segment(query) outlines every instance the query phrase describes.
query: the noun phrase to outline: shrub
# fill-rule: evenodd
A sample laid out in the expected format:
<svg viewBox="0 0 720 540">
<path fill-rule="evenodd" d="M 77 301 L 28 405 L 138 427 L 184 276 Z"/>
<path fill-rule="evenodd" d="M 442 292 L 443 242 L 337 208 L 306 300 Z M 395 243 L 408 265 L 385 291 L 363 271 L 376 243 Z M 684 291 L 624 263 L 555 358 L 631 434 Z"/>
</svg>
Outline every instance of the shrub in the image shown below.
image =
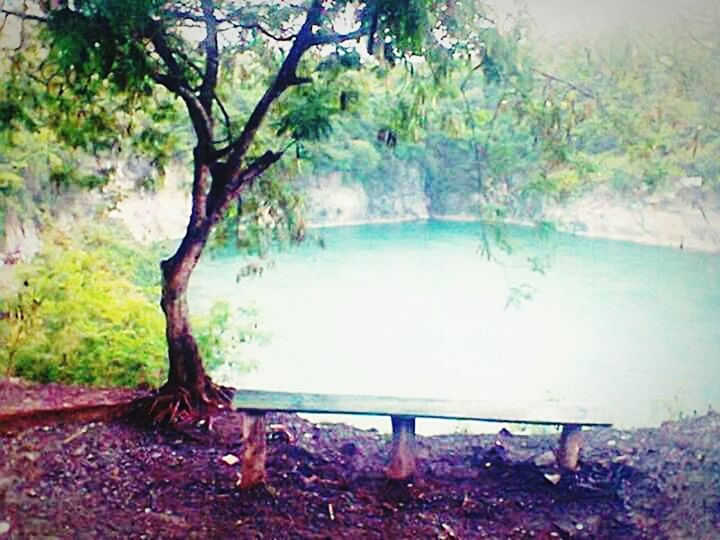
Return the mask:
<svg viewBox="0 0 720 540">
<path fill-rule="evenodd" d="M 150 284 L 139 282 L 143 267 L 148 264 L 148 256 L 108 228 L 79 231 L 71 237 L 56 231 L 51 234 L 42 251 L 32 262 L 15 268 L 15 291 L 6 293 L 0 301 L 0 339 L 6 344 L 0 352 L 0 367 L 4 373 L 42 382 L 57 382 L 122 386 L 134 386 L 141 383 L 156 384 L 161 381 L 165 370 L 166 346 L 164 336 L 164 320 Z M 97 245 L 103 239 L 102 249 Z"/>
<path fill-rule="evenodd" d="M 43 251 L 31 262 L 4 269 L 13 273 L 0 293 L 0 340 L 4 345 L 0 352 L 0 375 L 14 375 L 43 383 L 56 382 L 109 386 L 159 385 L 164 380 L 167 363 L 164 317 L 159 307 L 160 287 L 159 263 L 161 248 L 137 245 L 121 227 L 107 224 L 86 224 L 75 228 L 71 234 L 55 229 L 46 235 Z M 247 312 L 233 314 L 226 303 L 216 303 L 208 315 L 193 318 L 195 335 L 207 368 L 211 370 L 231 361 L 235 371 L 247 371 L 251 366 L 239 357 L 237 347 L 254 336 L 254 314 Z"/>
</svg>

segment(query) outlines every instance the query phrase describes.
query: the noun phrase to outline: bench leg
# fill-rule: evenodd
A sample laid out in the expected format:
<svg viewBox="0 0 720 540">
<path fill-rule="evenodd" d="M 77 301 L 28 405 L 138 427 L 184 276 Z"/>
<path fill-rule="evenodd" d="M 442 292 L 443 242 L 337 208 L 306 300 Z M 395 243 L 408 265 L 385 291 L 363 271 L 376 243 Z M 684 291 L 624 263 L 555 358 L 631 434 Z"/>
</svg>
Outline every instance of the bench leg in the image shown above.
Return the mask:
<svg viewBox="0 0 720 540">
<path fill-rule="evenodd" d="M 247 411 L 243 413 L 243 459 L 241 468 L 240 487 L 246 489 L 262 483 L 265 479 L 265 466 L 267 450 L 266 441 L 265 419 L 264 412 L 252 411 Z"/>
<path fill-rule="evenodd" d="M 387 478 L 394 480 L 407 480 L 411 478 L 415 475 L 415 417 L 392 416 L 393 439 L 390 460 L 387 472 Z"/>
<path fill-rule="evenodd" d="M 568 471 L 577 471 L 579 457 L 582 446 L 582 442 L 581 425 L 573 424 L 563 425 L 560 441 L 560 445 L 557 454 L 557 460 L 561 469 Z"/>
</svg>

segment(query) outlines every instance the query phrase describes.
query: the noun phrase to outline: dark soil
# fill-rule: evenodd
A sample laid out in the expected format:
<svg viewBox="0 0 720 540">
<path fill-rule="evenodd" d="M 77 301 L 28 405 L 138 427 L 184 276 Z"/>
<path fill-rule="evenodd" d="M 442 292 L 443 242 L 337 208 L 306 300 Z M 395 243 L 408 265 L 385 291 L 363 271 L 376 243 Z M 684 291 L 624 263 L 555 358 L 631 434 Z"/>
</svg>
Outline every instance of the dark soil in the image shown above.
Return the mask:
<svg viewBox="0 0 720 540">
<path fill-rule="evenodd" d="M 236 487 L 239 464 L 227 465 L 221 458 L 229 453 L 241 457 L 241 415 L 228 411 L 214 418 L 212 425 L 187 425 L 178 430 L 151 430 L 123 421 L 68 423 L 36 427 L 0 436 L 0 538 L 446 538 L 669 538 L 720 539 L 720 416 L 716 413 L 666 424 L 654 430 L 619 431 L 608 429 L 587 430 L 580 472 L 557 479 L 551 465 L 537 466 L 535 457 L 555 447 L 557 437 L 512 435 L 504 431 L 496 436 L 452 435 L 418 439 L 420 477 L 412 484 L 390 484 L 382 475 L 389 448 L 389 436 L 341 425 L 314 425 L 294 415 L 273 415 L 270 421 L 285 425 L 295 440 L 276 429 L 269 434 L 268 481 L 266 486 L 244 493 Z M 7 382 L 0 386 L 0 414 L 20 395 L 41 404 L 46 387 L 26 387 L 20 392 Z M 78 391 L 55 386 L 50 394 L 63 403 L 73 400 Z"/>
</svg>

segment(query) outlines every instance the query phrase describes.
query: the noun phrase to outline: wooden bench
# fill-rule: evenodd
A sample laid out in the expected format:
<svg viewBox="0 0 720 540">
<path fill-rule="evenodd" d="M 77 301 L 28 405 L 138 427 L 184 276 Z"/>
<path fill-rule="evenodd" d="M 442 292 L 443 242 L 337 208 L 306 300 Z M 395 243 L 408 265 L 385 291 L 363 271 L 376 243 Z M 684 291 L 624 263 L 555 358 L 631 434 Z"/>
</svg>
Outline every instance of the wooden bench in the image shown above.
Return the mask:
<svg viewBox="0 0 720 540">
<path fill-rule="evenodd" d="M 559 447 L 556 452 L 557 462 L 562 469 L 572 471 L 577 469 L 579 455 L 582 444 L 581 430 L 583 426 L 608 427 L 612 424 L 600 419 L 586 408 L 580 407 L 568 408 L 552 404 L 544 404 L 536 407 L 506 406 L 474 401 L 406 398 L 354 395 L 313 394 L 245 390 L 236 392 L 232 405 L 233 409 L 242 411 L 244 415 L 243 432 L 244 443 L 240 485 L 248 488 L 265 480 L 266 443 L 265 412 L 323 413 L 390 416 L 392 421 L 393 438 L 387 476 L 395 480 L 407 480 L 415 475 L 415 458 L 414 447 L 416 418 L 429 418 L 562 426 Z"/>
</svg>

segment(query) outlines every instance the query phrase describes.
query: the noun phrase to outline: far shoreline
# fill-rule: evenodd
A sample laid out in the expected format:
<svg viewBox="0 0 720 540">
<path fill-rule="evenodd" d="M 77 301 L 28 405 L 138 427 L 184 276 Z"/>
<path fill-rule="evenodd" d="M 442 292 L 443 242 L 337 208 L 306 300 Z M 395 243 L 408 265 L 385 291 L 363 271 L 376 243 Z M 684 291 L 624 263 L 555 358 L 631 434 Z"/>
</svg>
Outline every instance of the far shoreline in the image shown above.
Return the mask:
<svg viewBox="0 0 720 540">
<path fill-rule="evenodd" d="M 680 243 L 673 241 L 669 238 L 660 238 L 648 234 L 644 236 L 637 235 L 588 230 L 572 230 L 551 221 L 547 221 L 555 226 L 557 232 L 577 237 L 630 243 L 634 244 L 716 255 L 720 255 L 720 246 L 713 245 L 709 242 L 695 241 L 691 238 L 686 238 L 681 236 Z M 439 214 L 424 216 L 406 216 L 371 218 L 364 220 L 333 221 L 329 222 L 315 221 L 308 222 L 307 228 L 315 230 L 320 229 L 408 223 L 413 222 L 427 222 L 432 221 L 470 223 L 488 222 L 479 217 L 469 214 Z M 530 228 L 536 228 L 539 224 L 530 220 L 508 219 L 500 223 L 504 225 L 509 225 Z"/>
</svg>

